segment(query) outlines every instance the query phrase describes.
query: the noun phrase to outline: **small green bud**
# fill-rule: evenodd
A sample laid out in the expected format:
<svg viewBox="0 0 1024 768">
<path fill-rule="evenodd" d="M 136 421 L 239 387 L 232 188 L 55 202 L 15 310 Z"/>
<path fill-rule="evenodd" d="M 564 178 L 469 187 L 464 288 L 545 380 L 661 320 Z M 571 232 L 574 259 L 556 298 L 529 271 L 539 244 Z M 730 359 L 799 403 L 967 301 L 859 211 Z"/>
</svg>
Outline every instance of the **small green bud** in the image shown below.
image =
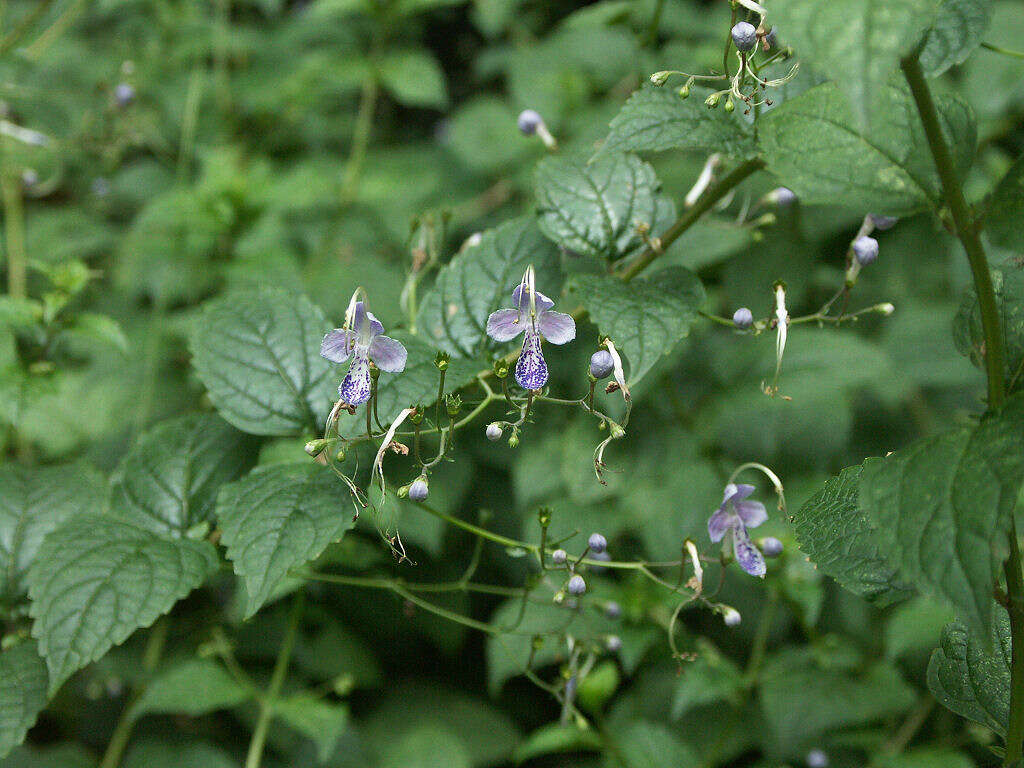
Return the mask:
<svg viewBox="0 0 1024 768">
<path fill-rule="evenodd" d="M 507 377 L 509 373 L 509 365 L 504 359 L 499 359 L 494 364 L 493 369 L 495 376 L 499 379 L 503 379 Z"/>
<path fill-rule="evenodd" d="M 672 73 L 671 71 L 659 71 L 654 73 L 650 76 L 650 80 L 653 85 L 660 87 L 668 80 Z"/>
<path fill-rule="evenodd" d="M 720 99 L 720 94 L 714 93 L 707 97 L 704 103 L 709 108 L 715 108 L 718 106 Z"/>
<path fill-rule="evenodd" d="M 335 460 L 340 463 L 344 462 L 346 458 L 346 453 L 344 449 L 339 449 L 335 456 Z"/>
<path fill-rule="evenodd" d="M 329 446 L 330 441 L 323 439 L 315 439 L 306 443 L 304 449 L 307 454 L 314 457 L 317 456 L 325 450 Z"/>
<path fill-rule="evenodd" d="M 409 485 L 405 485 L 398 488 L 396 492 L 398 498 L 406 498 L 409 493 Z"/>
<path fill-rule="evenodd" d="M 508 444 L 510 448 L 517 448 L 519 444 L 519 439 L 518 434 L 514 434 L 508 439 Z"/>
<path fill-rule="evenodd" d="M 415 410 L 408 417 L 408 421 L 415 425 L 421 424 L 423 419 L 423 408 L 418 404 L 414 406 Z"/>
<path fill-rule="evenodd" d="M 611 438 L 619 439 L 625 436 L 625 431 L 623 427 L 617 423 L 613 422 L 610 422 L 609 426 Z"/>
<path fill-rule="evenodd" d="M 682 86 L 677 90 L 677 94 L 681 99 L 685 99 L 689 97 L 690 93 L 690 87 L 687 83 L 687 85 Z"/>
<path fill-rule="evenodd" d="M 450 357 L 448 353 L 440 351 L 435 355 L 434 365 L 441 371 L 446 371 L 449 365 Z"/>
<path fill-rule="evenodd" d="M 543 507 L 538 510 L 538 521 L 541 526 L 545 528 L 549 526 L 552 518 L 552 512 L 550 508 Z"/>
<path fill-rule="evenodd" d="M 724 110 L 728 113 L 734 112 L 735 107 L 734 103 L 731 97 L 729 97 L 726 102 L 724 106 Z"/>
</svg>

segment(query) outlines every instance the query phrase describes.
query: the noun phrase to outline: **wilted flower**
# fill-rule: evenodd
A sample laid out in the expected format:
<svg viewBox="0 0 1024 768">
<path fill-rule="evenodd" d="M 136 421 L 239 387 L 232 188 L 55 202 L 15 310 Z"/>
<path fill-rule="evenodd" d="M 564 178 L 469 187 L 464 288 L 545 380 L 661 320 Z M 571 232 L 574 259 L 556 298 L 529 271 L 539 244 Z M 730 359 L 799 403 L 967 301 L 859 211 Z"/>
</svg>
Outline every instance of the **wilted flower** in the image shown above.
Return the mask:
<svg viewBox="0 0 1024 768">
<path fill-rule="evenodd" d="M 765 562 L 762 554 L 752 542 L 747 532 L 747 528 L 754 528 L 766 521 L 767 515 L 765 506 L 761 502 L 745 500 L 754 492 L 755 487 L 751 485 L 730 483 L 725 487 L 722 504 L 709 519 L 708 526 L 709 536 L 713 542 L 720 542 L 728 531 L 732 530 L 733 548 L 737 562 L 748 574 L 758 577 L 764 577 L 766 572 Z"/>
<path fill-rule="evenodd" d="M 371 391 L 370 360 L 382 371 L 397 373 L 404 370 L 407 358 L 407 349 L 396 340 L 383 335 L 383 326 L 373 315 L 365 310 L 364 301 L 354 301 L 347 313 L 347 327 L 331 330 L 324 338 L 321 345 L 321 355 L 331 362 L 340 363 L 352 358 L 349 370 L 339 388 L 339 396 L 349 405 L 359 405 L 370 399 Z"/>
<path fill-rule="evenodd" d="M 574 340 L 576 331 L 575 322 L 570 315 L 552 311 L 555 302 L 533 288 L 534 273 L 531 266 L 521 282 L 514 290 L 512 296 L 513 309 L 502 309 L 490 314 L 487 323 L 487 332 L 490 337 L 501 342 L 511 340 L 521 333 L 525 333 L 522 351 L 515 368 L 515 378 L 519 385 L 525 390 L 539 390 L 548 382 L 548 369 L 541 350 L 542 337 L 552 343 L 559 345 Z"/>
</svg>

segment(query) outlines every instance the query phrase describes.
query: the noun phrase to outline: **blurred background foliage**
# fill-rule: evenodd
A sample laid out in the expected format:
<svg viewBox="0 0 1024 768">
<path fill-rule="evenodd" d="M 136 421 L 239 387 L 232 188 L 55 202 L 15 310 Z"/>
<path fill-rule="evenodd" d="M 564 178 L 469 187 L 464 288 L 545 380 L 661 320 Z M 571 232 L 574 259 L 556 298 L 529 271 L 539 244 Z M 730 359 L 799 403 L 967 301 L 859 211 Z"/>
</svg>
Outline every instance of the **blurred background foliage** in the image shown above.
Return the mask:
<svg viewBox="0 0 1024 768">
<path fill-rule="evenodd" d="M 560 0 L 7 0 L 0 4 L 0 92 L 5 265 L 22 209 L 30 302 L 6 298 L 0 308 L 0 446 L 8 462 L 43 465 L 78 460 L 109 473 L 146 427 L 166 417 L 210 407 L 189 364 L 186 340 L 201 301 L 243 286 L 274 285 L 307 295 L 338 324 L 355 286 L 364 285 L 387 328 L 404 323 L 399 299 L 417 242 L 415 222 L 432 221 L 448 258 L 468 236 L 533 208 L 532 173 L 545 148 L 515 129 L 520 109 L 538 109 L 566 152 L 590 152 L 628 95 L 654 70 L 715 68 L 729 22 L 728 3 L 691 0 L 608 0 L 586 5 Z M 782 538 L 787 551 L 763 584 L 730 569 L 721 596 L 744 616 L 737 629 L 708 614 L 688 613 L 681 642 L 697 659 L 680 667 L 670 656 L 663 629 L 673 606 L 641 580 L 601 575 L 591 591 L 624 607 L 615 629 L 625 643 L 618 661 L 604 660 L 580 692 L 581 705 L 601 728 L 586 737 L 556 728 L 557 703 L 520 676 L 508 659 L 530 649 L 504 644 L 420 611 L 390 593 L 313 584 L 292 676 L 325 691 L 332 708 L 271 729 L 268 766 L 472 767 L 528 762 L 540 766 L 801 766 L 823 749 L 832 765 L 919 768 L 994 765 L 992 734 L 933 705 L 924 671 L 949 612 L 920 598 L 881 611 L 820 577 L 797 550 L 784 515 L 775 514 L 757 533 Z M 783 478 L 792 510 L 840 468 L 895 449 L 977 410 L 983 375 L 957 352 L 951 331 L 968 275 L 956 241 L 924 214 L 878 234 L 882 255 L 857 283 L 857 303 L 893 302 L 896 314 L 841 328 L 794 328 L 783 368 L 784 401 L 759 391 L 775 362 L 773 341 L 702 324 L 640 384 L 628 439 L 613 446 L 608 487 L 593 482 L 591 425 L 544 411 L 515 452 L 473 438 L 431 480 L 438 507 L 510 535 L 531 536 L 538 506 L 553 508 L 552 536 L 597 530 L 609 537 L 616 558 L 677 559 L 684 536 L 706 543 L 706 521 L 733 466 L 751 459 L 767 463 Z M 662 258 L 697 271 L 709 293 L 706 310 L 728 315 L 741 304 L 767 315 L 776 278 L 786 281 L 791 314 L 815 310 L 842 279 L 843 253 L 864 212 L 796 205 L 761 229 L 720 215 L 696 225 Z M 3 768 L 95 766 L 139 668 L 145 639 L 136 637 L 72 679 Z M 966 188 L 978 198 L 1024 149 L 1024 62 L 983 50 L 942 78 L 970 103 L 979 120 L 980 151 Z M 244 704 L 204 718 L 171 701 L 140 720 L 124 765 L 133 768 L 240 766 L 255 709 Z M 189 659 L 226 623 L 242 663 L 267 678 L 285 625 L 285 606 L 274 605 L 243 625 L 227 575 L 175 608 L 167 657 Z M 457 578 L 473 550 L 471 539 L 410 508 L 402 510 L 401 529 L 417 566 L 395 566 L 369 526 L 328 553 L 346 567 L 427 581 Z M 669 199 L 682 201 L 705 157 L 676 152 L 650 157 Z M 1024 37 L 1024 15 L 1017 0 L 997 0 L 987 41 L 1016 48 Z M 556 391 L 579 390 L 590 347 L 582 342 L 550 356 Z M 486 620 L 519 609 L 493 597 L 455 594 L 443 604 Z M 526 571 L 500 548 L 485 545 L 481 576 L 515 582 Z M 301 439 L 264 441 L 259 462 L 301 457 Z M 777 184 L 761 173 L 749 184 L 755 199 Z M 198 667 L 190 684 L 217 686 L 214 672 Z M 543 605 L 526 620 L 545 627 Z M 581 326 L 580 339 L 597 338 L 593 326 Z M 993 262 L 1024 256 L 996 250 Z"/>
</svg>

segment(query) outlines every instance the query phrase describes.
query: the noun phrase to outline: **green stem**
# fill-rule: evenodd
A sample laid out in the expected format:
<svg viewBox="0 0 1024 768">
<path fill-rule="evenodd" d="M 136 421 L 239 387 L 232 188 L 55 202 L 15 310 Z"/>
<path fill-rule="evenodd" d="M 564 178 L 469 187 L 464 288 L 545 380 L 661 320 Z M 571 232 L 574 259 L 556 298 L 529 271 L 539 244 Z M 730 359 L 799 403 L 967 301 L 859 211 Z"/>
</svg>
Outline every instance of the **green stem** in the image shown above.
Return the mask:
<svg viewBox="0 0 1024 768">
<path fill-rule="evenodd" d="M 4 222 L 6 233 L 7 267 L 7 292 L 13 298 L 24 298 L 27 294 L 27 261 L 25 239 L 23 203 L 19 179 L 11 173 L 5 161 L 0 169 L 0 183 L 2 190 Z"/>
<path fill-rule="evenodd" d="M 1016 58 L 1024 59 L 1024 52 L 1019 51 L 1006 48 L 1001 46 L 986 42 L 982 42 L 981 47 L 994 52 Z"/>
<path fill-rule="evenodd" d="M 902 61 L 901 65 L 919 113 L 928 143 L 942 186 L 944 199 L 950 211 L 956 231 L 968 257 L 978 301 L 985 344 L 985 356 L 989 411 L 996 411 L 1002 406 L 1006 397 L 1004 343 L 999 313 L 986 256 L 980 237 L 978 225 L 966 201 L 953 161 L 951 152 L 943 135 L 936 108 L 916 52 Z M 1021 556 L 1014 517 L 1010 516 L 1009 555 L 1003 567 L 1006 575 L 1012 649 L 1011 654 L 1011 690 L 1004 765 L 1009 766 L 1020 760 L 1024 751 L 1024 579 L 1021 568 Z"/>
<path fill-rule="evenodd" d="M 259 768 L 269 728 L 280 691 L 285 680 L 291 656 L 297 639 L 299 627 L 304 608 L 304 591 L 300 590 L 294 595 L 285 636 L 279 651 L 269 686 L 261 705 L 256 727 L 253 733 L 248 752 L 245 768 Z"/>
<path fill-rule="evenodd" d="M 136 719 L 135 704 L 142 696 L 149 681 L 145 681 L 138 687 L 120 715 L 100 764 L 100 768 L 117 768 L 120 764 L 130 739 Z M 154 626 L 147 641 L 142 662 L 144 671 L 150 676 L 156 669 L 165 646 L 170 624 L 167 617 L 162 617 Z"/>
<path fill-rule="evenodd" d="M 658 249 L 648 248 L 635 259 L 621 274 L 621 280 L 629 282 L 661 255 L 666 249 L 730 191 L 748 177 L 765 166 L 765 162 L 760 158 L 754 158 L 746 161 L 733 170 L 712 186 L 698 199 L 694 206 L 686 211 L 660 238 L 660 245 Z"/>
<path fill-rule="evenodd" d="M 375 65 L 371 59 L 371 68 L 364 80 L 355 126 L 349 158 L 346 165 L 344 180 L 342 184 L 341 199 L 342 205 L 347 205 L 357 199 L 359 178 L 368 148 L 379 91 L 379 87 Z"/>
<path fill-rule="evenodd" d="M 34 8 L 19 22 L 17 26 L 4 36 L 0 43 L 0 55 L 4 55 L 14 48 L 24 35 L 44 16 L 55 0 L 39 0 Z"/>
</svg>

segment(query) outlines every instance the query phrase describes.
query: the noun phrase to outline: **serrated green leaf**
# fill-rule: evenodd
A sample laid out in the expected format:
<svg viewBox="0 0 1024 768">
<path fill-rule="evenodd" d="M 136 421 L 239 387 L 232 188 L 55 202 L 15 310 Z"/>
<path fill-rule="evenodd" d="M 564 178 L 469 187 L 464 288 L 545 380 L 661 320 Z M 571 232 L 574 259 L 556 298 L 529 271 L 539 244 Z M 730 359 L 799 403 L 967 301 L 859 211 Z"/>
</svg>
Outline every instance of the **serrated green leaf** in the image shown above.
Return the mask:
<svg viewBox="0 0 1024 768">
<path fill-rule="evenodd" d="M 985 206 L 984 223 L 985 229 L 994 244 L 1019 252 L 1024 251 L 1024 238 L 1021 234 L 1020 222 L 1024 214 L 1024 155 L 1022 155 L 1007 171 L 988 198 Z"/>
<path fill-rule="evenodd" d="M 45 663 L 38 653 L 34 641 L 25 641 L 0 652 L 0 758 L 4 758 L 16 746 L 23 742 L 26 734 L 47 702 L 48 675 Z"/>
<path fill-rule="evenodd" d="M 182 537 L 196 524 L 210 520 L 219 486 L 241 475 L 255 461 L 256 441 L 235 429 L 214 414 L 192 414 L 161 424 L 144 434 L 122 462 L 112 484 L 111 513 L 165 536 Z"/>
<path fill-rule="evenodd" d="M 679 97 L 672 86 L 646 86 L 633 94 L 609 125 L 609 134 L 599 152 L 603 154 L 633 151 L 661 151 L 679 149 L 711 153 L 717 152 L 739 159 L 744 159 L 756 155 L 757 149 L 752 130 L 735 116 L 720 109 L 710 109 L 703 104 L 707 92 L 696 88 L 686 100 Z"/>
<path fill-rule="evenodd" d="M 928 668 L 927 678 L 930 691 L 943 706 L 964 717 L 992 729 L 1005 737 L 1009 715 L 1011 642 L 1009 618 L 1005 610 L 998 606 L 994 609 L 996 614 L 987 643 L 971 632 L 965 624 L 959 621 L 952 622 L 944 628 L 940 645 L 933 653 Z"/>
<path fill-rule="evenodd" d="M 238 682 L 218 663 L 210 659 L 193 658 L 177 664 L 163 671 L 151 680 L 131 709 L 131 718 L 137 718 L 147 714 L 182 714 L 195 718 L 217 710 L 235 707 L 252 697 L 254 693 Z"/>
<path fill-rule="evenodd" d="M 220 414 L 238 429 L 257 435 L 290 435 L 317 428 L 326 419 L 336 393 L 331 379 L 332 365 L 319 355 L 320 342 L 330 326 L 320 309 L 301 296 L 274 287 L 235 292 L 207 303 L 190 338 L 194 365 Z"/>
<path fill-rule="evenodd" d="M 401 103 L 409 106 L 443 108 L 449 102 L 443 72 L 436 59 L 425 50 L 418 50 L 390 51 L 379 62 L 379 73 L 383 86 Z"/>
<path fill-rule="evenodd" d="M 705 298 L 703 286 L 693 273 L 681 267 L 673 267 L 659 271 L 649 278 L 635 280 L 628 284 L 612 276 L 578 275 L 572 279 L 571 290 L 580 300 L 603 335 L 610 336 L 629 363 L 629 383 L 638 382 L 662 356 L 670 353 L 678 342 L 686 336 Z"/>
<path fill-rule="evenodd" d="M 912 586 L 899 582 L 897 565 L 887 560 L 881 551 L 877 532 L 859 500 L 859 489 L 862 466 L 845 468 L 839 475 L 831 479 L 795 513 L 792 520 L 800 547 L 820 570 L 854 593 L 885 605 L 913 595 Z"/>
<path fill-rule="evenodd" d="M 1024 455 L 1020 450 L 1020 436 L 1024 426 L 1024 395 L 1012 397 L 1001 411 L 972 428 L 959 429 L 923 440 L 884 459 L 867 459 L 860 479 L 860 502 L 876 530 L 874 538 L 887 560 L 899 563 L 899 577 L 948 600 L 968 625 L 987 635 L 992 624 L 992 594 L 1005 554 L 1010 518 L 1024 479 Z"/>
<path fill-rule="evenodd" d="M 962 63 L 978 46 L 991 21 L 993 10 L 993 0 L 941 0 L 933 23 L 925 38 L 925 43 L 920 55 L 921 66 L 932 76 L 937 76 L 953 66 Z"/>
<path fill-rule="evenodd" d="M 209 542 L 163 538 L 143 527 L 102 515 L 78 516 L 47 535 L 28 574 L 33 631 L 50 673 L 50 689 L 53 693 L 75 671 L 102 656 L 111 647 L 125 641 L 136 629 L 148 626 L 218 569 L 217 552 Z"/>
<path fill-rule="evenodd" d="M 347 706 L 333 704 L 318 698 L 311 694 L 298 694 L 278 701 L 275 705 L 275 714 L 283 721 L 315 743 L 319 760 L 324 763 L 330 758 L 348 727 L 349 719 Z"/>
<path fill-rule="evenodd" d="M 0 595 L 12 600 L 21 597 L 27 591 L 23 580 L 46 535 L 65 521 L 78 515 L 101 513 L 106 505 L 107 494 L 103 478 L 94 470 L 83 464 L 43 467 L 30 467 L 13 464 L 0 468 Z"/>
<path fill-rule="evenodd" d="M 931 0 L 830 0 L 826 4 L 815 0 L 777 0 L 770 5 L 771 21 L 784 31 L 786 42 L 794 47 L 799 58 L 816 69 L 833 77 L 850 102 L 858 124 L 866 127 L 875 107 L 873 94 L 883 87 L 902 56 L 913 50 L 931 21 L 934 5 Z"/>
<path fill-rule="evenodd" d="M 870 128 L 859 128 L 845 99 L 833 82 L 820 85 L 770 111 L 759 122 L 759 140 L 769 169 L 805 203 L 839 205 L 863 211 L 885 211 L 896 216 L 941 204 L 941 190 L 916 109 L 904 84 L 893 79 L 875 90 L 877 105 Z M 972 160 L 976 141 L 974 121 L 967 104 L 955 96 L 938 99 L 937 106 L 946 137 L 955 152 L 958 170 L 964 174 Z"/>
<path fill-rule="evenodd" d="M 1008 263 L 1004 267 L 991 270 L 991 278 L 1004 336 L 1004 351 L 1006 362 L 1005 381 L 1008 391 L 1014 391 L 1024 387 L 1024 270 Z M 966 288 L 953 325 L 953 338 L 959 352 L 967 356 L 976 367 L 984 368 L 984 336 L 976 294 L 973 288 Z"/>
<path fill-rule="evenodd" d="M 123 353 L 127 353 L 129 348 L 129 342 L 120 324 L 110 316 L 89 312 L 78 313 L 75 319 L 74 324 L 69 332 L 75 335 L 111 346 Z"/>
<path fill-rule="evenodd" d="M 479 243 L 465 248 L 440 270 L 433 288 L 424 298 L 417 317 L 417 328 L 431 342 L 453 354 L 468 356 L 479 354 L 488 342 L 486 327 L 488 316 L 498 309 L 511 306 L 511 292 L 520 282 L 527 267 L 532 264 L 536 270 L 538 290 L 552 297 L 558 296 L 561 286 L 559 259 L 555 246 L 540 233 L 532 216 L 510 221 L 483 233 Z"/>
<path fill-rule="evenodd" d="M 518 764 L 546 755 L 582 751 L 598 751 L 604 746 L 600 735 L 591 729 L 582 729 L 572 725 L 562 725 L 558 723 L 552 723 L 541 727 L 527 736 L 523 742 L 517 746 L 513 756 L 514 761 Z"/>
<path fill-rule="evenodd" d="M 645 245 L 637 227 L 646 227 L 649 238 L 659 236 L 675 219 L 674 203 L 660 194 L 660 184 L 652 167 L 633 154 L 601 154 L 589 163 L 557 156 L 548 156 L 537 165 L 534 184 L 540 229 L 544 234 L 562 247 L 578 255 L 605 258 L 623 257 Z"/>
<path fill-rule="evenodd" d="M 334 475 L 315 463 L 305 462 L 259 467 L 242 479 L 223 487 L 217 502 L 216 516 L 222 531 L 222 539 L 235 571 L 244 581 L 247 594 L 246 618 L 252 616 L 267 600 L 292 569 L 304 565 L 320 555 L 331 542 L 339 540 L 354 524 L 348 489 Z"/>
</svg>

